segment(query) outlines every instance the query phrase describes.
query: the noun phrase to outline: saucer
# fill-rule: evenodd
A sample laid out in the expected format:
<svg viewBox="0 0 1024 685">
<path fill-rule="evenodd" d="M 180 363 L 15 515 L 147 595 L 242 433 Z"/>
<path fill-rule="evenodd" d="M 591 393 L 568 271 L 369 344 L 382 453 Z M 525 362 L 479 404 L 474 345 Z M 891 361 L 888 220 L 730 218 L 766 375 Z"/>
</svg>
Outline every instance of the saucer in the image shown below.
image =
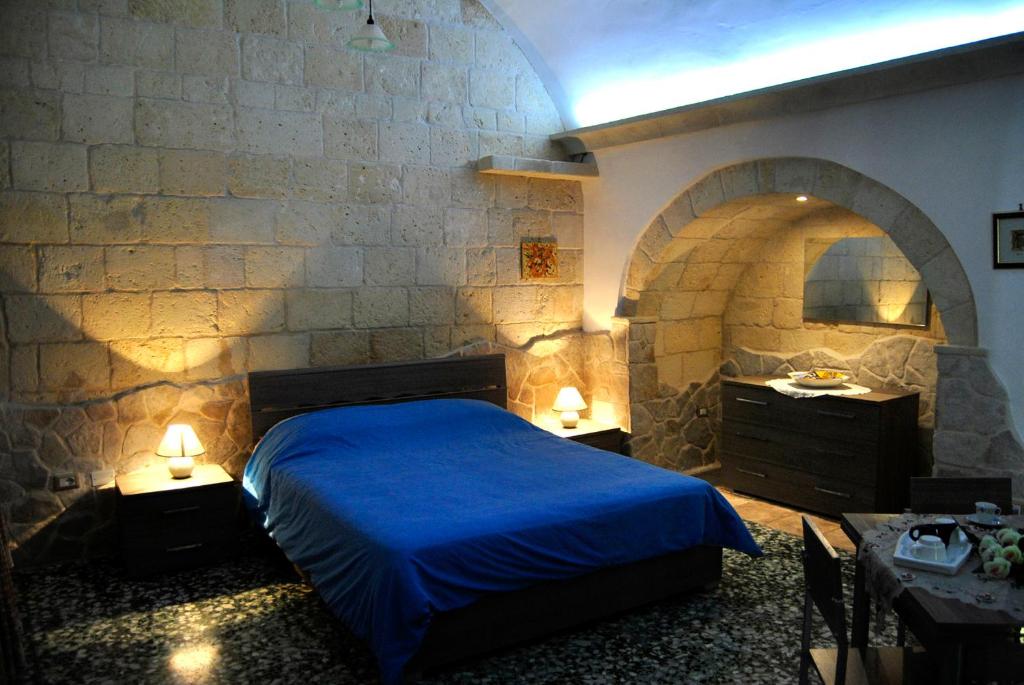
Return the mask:
<svg viewBox="0 0 1024 685">
<path fill-rule="evenodd" d="M 1000 528 L 1004 526 L 1004 520 L 998 516 L 989 521 L 983 521 L 978 519 L 976 514 L 969 514 L 965 516 L 965 520 L 974 525 L 983 528 Z"/>
</svg>

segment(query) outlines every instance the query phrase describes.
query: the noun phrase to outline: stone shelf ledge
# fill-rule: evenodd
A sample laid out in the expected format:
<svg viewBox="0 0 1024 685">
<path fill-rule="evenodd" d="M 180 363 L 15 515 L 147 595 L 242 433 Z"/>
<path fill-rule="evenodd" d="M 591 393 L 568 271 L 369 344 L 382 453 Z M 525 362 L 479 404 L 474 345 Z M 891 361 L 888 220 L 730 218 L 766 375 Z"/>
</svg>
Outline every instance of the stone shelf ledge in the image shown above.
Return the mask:
<svg viewBox="0 0 1024 685">
<path fill-rule="evenodd" d="M 565 180 L 583 180 L 595 178 L 599 175 L 596 164 L 557 161 L 501 155 L 489 155 L 478 159 L 477 168 L 479 173 Z"/>
</svg>

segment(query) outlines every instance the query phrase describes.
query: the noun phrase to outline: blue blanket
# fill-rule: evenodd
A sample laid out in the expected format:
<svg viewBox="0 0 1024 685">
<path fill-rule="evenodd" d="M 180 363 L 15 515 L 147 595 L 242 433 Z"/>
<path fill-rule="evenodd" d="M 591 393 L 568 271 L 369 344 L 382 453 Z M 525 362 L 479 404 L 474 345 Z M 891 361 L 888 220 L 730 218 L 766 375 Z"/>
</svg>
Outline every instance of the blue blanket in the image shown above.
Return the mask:
<svg viewBox="0 0 1024 685">
<path fill-rule="evenodd" d="M 385 683 L 400 683 L 403 667 L 417 651 L 434 613 L 461 608 L 488 593 L 512 591 L 544 581 L 581 575 L 605 566 L 629 563 L 702 544 L 729 547 L 757 556 L 761 552 L 732 507 L 707 483 L 624 457 L 559 438 L 493 405 L 473 400 L 432 400 L 381 406 L 364 406 L 324 410 L 291 418 L 275 426 L 260 442 L 246 468 L 243 483 L 247 505 L 288 557 L 307 572 L 328 607 L 373 648 Z"/>
</svg>

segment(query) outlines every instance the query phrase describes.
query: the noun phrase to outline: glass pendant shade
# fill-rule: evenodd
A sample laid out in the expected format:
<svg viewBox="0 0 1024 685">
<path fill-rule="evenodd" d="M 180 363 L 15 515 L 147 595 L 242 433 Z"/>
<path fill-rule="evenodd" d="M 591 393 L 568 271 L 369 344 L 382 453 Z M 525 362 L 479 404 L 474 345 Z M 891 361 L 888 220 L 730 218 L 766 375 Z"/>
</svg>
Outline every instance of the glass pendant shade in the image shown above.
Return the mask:
<svg viewBox="0 0 1024 685">
<path fill-rule="evenodd" d="M 324 9 L 348 11 L 362 8 L 365 4 L 360 0 L 315 0 L 315 4 L 319 7 Z"/>
<path fill-rule="evenodd" d="M 348 47 L 355 50 L 374 52 L 384 52 L 395 48 L 394 44 L 388 39 L 380 28 L 371 17 L 353 36 L 347 43 Z"/>
</svg>

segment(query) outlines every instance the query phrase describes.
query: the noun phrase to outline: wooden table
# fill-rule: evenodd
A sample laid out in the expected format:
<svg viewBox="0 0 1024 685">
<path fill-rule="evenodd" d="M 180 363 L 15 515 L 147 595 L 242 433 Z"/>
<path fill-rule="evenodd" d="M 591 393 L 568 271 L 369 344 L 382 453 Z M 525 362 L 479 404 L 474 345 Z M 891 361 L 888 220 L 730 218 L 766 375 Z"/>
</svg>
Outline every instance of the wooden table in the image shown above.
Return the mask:
<svg viewBox="0 0 1024 685">
<path fill-rule="evenodd" d="M 993 643 L 1017 635 L 1020 623 L 1006 612 L 967 604 L 951 598 L 947 599 L 936 596 L 921 588 L 906 588 L 894 601 L 893 608 L 930 654 L 937 665 L 941 683 L 957 684 L 961 683 L 965 655 L 974 647 L 991 647 Z M 851 645 L 855 647 L 867 646 L 870 605 L 862 563 L 858 561 L 855 572 Z M 897 514 L 855 513 L 843 513 L 841 520 L 841 529 L 858 547 L 864 534 L 893 518 Z"/>
</svg>

